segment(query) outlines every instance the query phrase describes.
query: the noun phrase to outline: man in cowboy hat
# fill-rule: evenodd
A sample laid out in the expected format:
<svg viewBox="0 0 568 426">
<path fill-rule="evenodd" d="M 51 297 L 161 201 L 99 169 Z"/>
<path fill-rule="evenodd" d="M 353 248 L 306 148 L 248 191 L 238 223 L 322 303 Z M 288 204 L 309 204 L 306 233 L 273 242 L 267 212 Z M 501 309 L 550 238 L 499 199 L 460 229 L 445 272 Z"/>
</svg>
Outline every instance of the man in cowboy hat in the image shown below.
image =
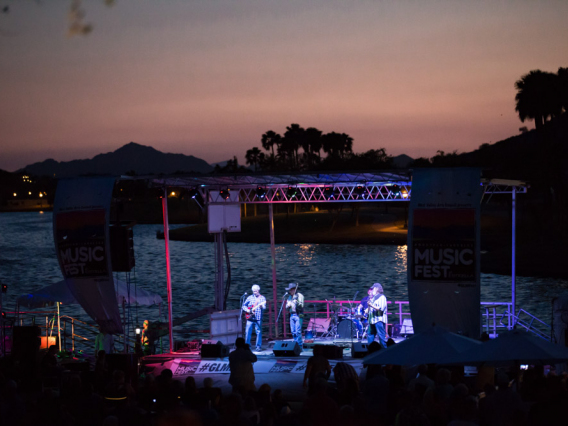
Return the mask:
<svg viewBox="0 0 568 426">
<path fill-rule="evenodd" d="M 373 342 L 377 335 L 379 342 L 383 348 L 387 347 L 385 342 L 387 318 L 387 300 L 382 287 L 381 283 L 376 283 L 370 288 L 373 290 L 372 295 L 368 302 L 368 315 L 369 326 L 367 334 L 368 342 L 369 344 Z"/>
<path fill-rule="evenodd" d="M 290 316 L 290 327 L 293 338 L 302 349 L 303 346 L 302 334 L 302 329 L 304 305 L 304 296 L 297 291 L 298 283 L 290 283 L 286 289 L 288 296 L 286 306 Z"/>
</svg>

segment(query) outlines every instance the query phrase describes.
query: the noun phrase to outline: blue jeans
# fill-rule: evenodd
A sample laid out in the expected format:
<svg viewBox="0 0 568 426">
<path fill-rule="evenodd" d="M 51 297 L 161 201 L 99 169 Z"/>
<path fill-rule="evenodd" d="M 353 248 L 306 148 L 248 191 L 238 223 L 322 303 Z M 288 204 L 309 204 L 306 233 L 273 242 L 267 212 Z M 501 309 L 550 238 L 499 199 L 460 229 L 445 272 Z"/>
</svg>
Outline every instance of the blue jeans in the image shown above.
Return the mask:
<svg viewBox="0 0 568 426">
<path fill-rule="evenodd" d="M 303 346 L 302 333 L 302 328 L 303 318 L 299 317 L 298 314 L 293 313 L 295 314 L 291 314 L 290 319 L 290 323 L 291 333 L 293 337 L 294 341 L 296 341 L 301 348 Z"/>
<path fill-rule="evenodd" d="M 245 334 L 245 342 L 249 344 L 250 345 L 252 334 L 253 328 L 254 328 L 257 336 L 256 341 L 256 348 L 260 348 L 262 344 L 262 332 L 261 323 L 258 321 L 248 321 L 248 319 L 246 323 Z"/>
<path fill-rule="evenodd" d="M 369 344 L 373 342 L 376 336 L 378 336 L 379 342 L 382 347 L 386 349 L 386 343 L 385 339 L 386 337 L 386 333 L 385 324 L 379 321 L 375 324 L 370 324 L 367 334 L 367 338 Z"/>
</svg>

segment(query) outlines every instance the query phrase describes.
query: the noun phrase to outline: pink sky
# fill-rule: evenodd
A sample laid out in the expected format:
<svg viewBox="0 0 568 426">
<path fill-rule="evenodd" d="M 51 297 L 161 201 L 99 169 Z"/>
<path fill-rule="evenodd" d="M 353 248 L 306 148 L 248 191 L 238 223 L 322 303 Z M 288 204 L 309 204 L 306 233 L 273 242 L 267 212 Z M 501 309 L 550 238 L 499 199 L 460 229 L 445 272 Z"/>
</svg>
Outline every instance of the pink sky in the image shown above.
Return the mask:
<svg viewBox="0 0 568 426">
<path fill-rule="evenodd" d="M 432 157 L 438 150 L 463 152 L 518 134 L 519 126 L 535 127 L 533 122 L 522 124 L 514 112 L 515 81 L 532 69 L 556 72 L 559 66 L 568 67 L 568 1 L 547 1 L 329 0 L 292 1 L 210 0 L 118 0 L 113 8 L 104 6 L 103 0 L 83 1 L 87 20 L 95 26 L 90 36 L 66 38 L 67 10 L 72 1 L 24 2 L 12 0 L 9 14 L 0 14 L 0 169 L 13 171 L 28 164 L 50 158 L 65 162 L 115 150 L 131 140 L 164 151 L 197 156 L 211 163 L 226 160 L 236 155 L 243 164 L 246 150 L 259 145 L 261 136 L 267 129 L 282 133 L 292 123 L 351 135 L 355 153 L 385 147 L 388 154 Z"/>
</svg>

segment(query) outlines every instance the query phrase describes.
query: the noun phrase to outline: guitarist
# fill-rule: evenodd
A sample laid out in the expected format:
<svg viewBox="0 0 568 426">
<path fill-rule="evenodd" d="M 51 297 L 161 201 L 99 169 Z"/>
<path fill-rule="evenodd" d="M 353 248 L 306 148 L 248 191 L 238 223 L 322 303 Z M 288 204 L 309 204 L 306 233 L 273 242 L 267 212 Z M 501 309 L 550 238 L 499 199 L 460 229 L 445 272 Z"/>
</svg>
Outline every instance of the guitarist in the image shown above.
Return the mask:
<svg viewBox="0 0 568 426">
<path fill-rule="evenodd" d="M 286 289 L 288 296 L 285 304 L 290 316 L 290 327 L 293 338 L 298 344 L 302 350 L 303 349 L 302 330 L 302 326 L 304 314 L 304 296 L 298 292 L 298 283 L 290 283 Z"/>
<path fill-rule="evenodd" d="M 386 335 L 387 313 L 387 299 L 383 292 L 383 288 L 380 283 L 376 283 L 371 287 L 372 291 L 372 294 L 368 302 L 368 317 L 369 327 L 367 337 L 369 344 L 373 342 L 377 335 L 379 342 L 383 348 L 386 348 L 386 340 L 385 342 Z"/>
<path fill-rule="evenodd" d="M 243 304 L 242 309 L 245 313 L 246 319 L 245 338 L 245 342 L 250 345 L 253 327 L 255 329 L 256 335 L 256 351 L 262 351 L 262 314 L 266 307 L 266 298 L 260 294 L 260 287 L 256 284 L 252 286 L 253 294 L 248 297 Z"/>
</svg>

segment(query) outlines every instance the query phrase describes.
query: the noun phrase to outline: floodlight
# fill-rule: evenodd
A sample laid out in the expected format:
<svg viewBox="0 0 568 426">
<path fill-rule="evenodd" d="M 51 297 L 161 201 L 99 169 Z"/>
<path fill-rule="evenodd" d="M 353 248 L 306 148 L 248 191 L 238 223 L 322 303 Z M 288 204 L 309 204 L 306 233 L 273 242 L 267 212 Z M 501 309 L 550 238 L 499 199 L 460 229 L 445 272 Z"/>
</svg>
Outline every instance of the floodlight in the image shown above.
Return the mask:
<svg viewBox="0 0 568 426">
<path fill-rule="evenodd" d="M 260 186 L 258 186 L 256 190 L 256 194 L 257 198 L 261 199 L 265 198 L 266 194 L 266 189 Z"/>
<path fill-rule="evenodd" d="M 296 187 L 288 187 L 286 194 L 288 199 L 291 199 L 296 197 L 298 192 L 298 188 Z"/>
<path fill-rule="evenodd" d="M 228 188 L 225 189 L 221 189 L 219 193 L 219 194 L 222 198 L 226 200 L 230 197 L 229 190 Z"/>
</svg>

